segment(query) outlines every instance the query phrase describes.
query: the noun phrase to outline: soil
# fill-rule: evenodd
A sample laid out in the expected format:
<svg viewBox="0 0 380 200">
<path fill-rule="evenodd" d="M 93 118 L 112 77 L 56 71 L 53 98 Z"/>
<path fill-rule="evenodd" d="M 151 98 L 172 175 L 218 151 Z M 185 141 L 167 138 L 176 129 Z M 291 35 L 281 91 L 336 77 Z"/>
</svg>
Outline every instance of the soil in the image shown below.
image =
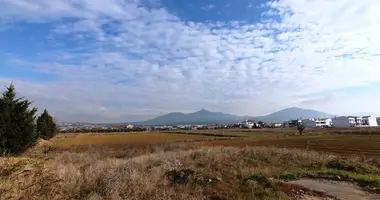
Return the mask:
<svg viewBox="0 0 380 200">
<path fill-rule="evenodd" d="M 351 183 L 345 182 L 340 182 L 328 180 L 300 179 L 302 180 L 292 181 L 288 182 L 288 184 L 297 185 L 308 189 L 312 191 L 320 192 L 328 196 L 333 197 L 337 199 L 344 200 L 380 200 L 380 194 L 374 194 L 364 191 L 359 187 Z M 300 199 L 307 200 L 320 199 L 324 199 L 326 198 L 318 197 L 314 198 L 314 197 L 306 195 Z"/>
</svg>

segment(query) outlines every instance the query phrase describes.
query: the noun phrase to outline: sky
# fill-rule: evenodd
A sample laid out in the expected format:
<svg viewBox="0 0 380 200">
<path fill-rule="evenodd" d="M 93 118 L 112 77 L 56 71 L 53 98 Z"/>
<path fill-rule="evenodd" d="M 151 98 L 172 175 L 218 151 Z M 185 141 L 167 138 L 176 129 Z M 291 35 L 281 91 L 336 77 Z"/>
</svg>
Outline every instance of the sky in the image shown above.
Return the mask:
<svg viewBox="0 0 380 200">
<path fill-rule="evenodd" d="M 335 114 L 346 114 L 362 112 L 380 113 L 380 0 L 374 0 L 181 0 L 0 0 L 0 87 L 14 83 L 19 96 L 26 96 L 39 110 L 48 109 L 58 121 L 104 122 L 131 122 L 144 120 L 171 112 L 193 112 L 203 109 L 240 115 L 259 116 L 290 107 L 308 108 Z"/>
</svg>

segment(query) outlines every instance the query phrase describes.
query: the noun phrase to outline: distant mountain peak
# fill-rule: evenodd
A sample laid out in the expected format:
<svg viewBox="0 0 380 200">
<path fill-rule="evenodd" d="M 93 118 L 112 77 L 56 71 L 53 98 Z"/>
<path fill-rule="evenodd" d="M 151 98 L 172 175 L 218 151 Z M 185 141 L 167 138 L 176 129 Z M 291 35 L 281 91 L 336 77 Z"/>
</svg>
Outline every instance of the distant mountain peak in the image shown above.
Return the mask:
<svg viewBox="0 0 380 200">
<path fill-rule="evenodd" d="M 202 109 L 196 112 L 194 113 L 211 113 L 211 112 L 205 109 Z"/>
<path fill-rule="evenodd" d="M 212 112 L 205 109 L 202 109 L 196 112 L 187 114 L 181 113 L 176 112 L 167 114 L 141 123 L 141 124 L 152 125 L 164 125 L 187 124 L 205 124 L 228 123 L 236 123 L 243 120 L 248 119 L 267 122 L 281 121 L 285 121 L 293 119 L 305 119 L 314 117 L 318 118 L 323 117 L 329 117 L 333 115 L 309 109 L 304 109 L 296 107 L 291 107 L 273 113 L 265 116 L 252 117 L 246 116 L 238 116 L 224 113 L 220 112 Z"/>
</svg>

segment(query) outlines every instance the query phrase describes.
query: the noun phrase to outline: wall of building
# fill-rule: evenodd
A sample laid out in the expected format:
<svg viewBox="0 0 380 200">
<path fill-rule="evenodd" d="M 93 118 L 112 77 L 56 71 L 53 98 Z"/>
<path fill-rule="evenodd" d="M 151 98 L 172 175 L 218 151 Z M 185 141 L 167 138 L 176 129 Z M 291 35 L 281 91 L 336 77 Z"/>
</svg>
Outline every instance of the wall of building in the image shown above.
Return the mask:
<svg viewBox="0 0 380 200">
<path fill-rule="evenodd" d="M 369 126 L 378 126 L 377 120 L 376 117 L 371 116 L 371 117 L 368 118 Z"/>
<path fill-rule="evenodd" d="M 326 119 L 325 122 L 326 126 L 331 127 L 332 125 L 332 120 L 330 119 Z"/>
<path fill-rule="evenodd" d="M 338 119 L 332 119 L 332 124 L 334 127 L 341 128 L 346 128 L 351 127 L 351 123 L 350 125 L 349 120 L 348 118 L 340 118 Z"/>
<path fill-rule="evenodd" d="M 311 120 L 302 120 L 302 123 L 305 128 L 313 128 L 317 127 L 316 124 L 316 122 Z"/>
</svg>

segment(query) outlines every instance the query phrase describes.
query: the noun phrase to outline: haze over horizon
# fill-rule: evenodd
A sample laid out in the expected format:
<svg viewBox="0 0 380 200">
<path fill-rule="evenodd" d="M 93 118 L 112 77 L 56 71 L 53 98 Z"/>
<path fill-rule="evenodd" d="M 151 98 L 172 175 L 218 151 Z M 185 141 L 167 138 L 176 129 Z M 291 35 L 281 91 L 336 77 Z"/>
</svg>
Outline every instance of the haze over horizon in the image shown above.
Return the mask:
<svg viewBox="0 0 380 200">
<path fill-rule="evenodd" d="M 0 0 L 0 86 L 9 85 L 12 80 L 21 96 L 25 96 L 41 108 L 47 108 L 59 121 L 116 122 L 128 122 L 141 121 L 172 112 L 190 113 L 204 108 L 211 111 L 227 113 L 242 116 L 260 116 L 293 106 L 336 114 L 365 113 L 380 113 L 380 25 L 380 1 L 376 0 L 280 0 L 249 0 L 233 1 L 227 0 L 189 1 L 167 0 L 34 0 Z"/>
</svg>

